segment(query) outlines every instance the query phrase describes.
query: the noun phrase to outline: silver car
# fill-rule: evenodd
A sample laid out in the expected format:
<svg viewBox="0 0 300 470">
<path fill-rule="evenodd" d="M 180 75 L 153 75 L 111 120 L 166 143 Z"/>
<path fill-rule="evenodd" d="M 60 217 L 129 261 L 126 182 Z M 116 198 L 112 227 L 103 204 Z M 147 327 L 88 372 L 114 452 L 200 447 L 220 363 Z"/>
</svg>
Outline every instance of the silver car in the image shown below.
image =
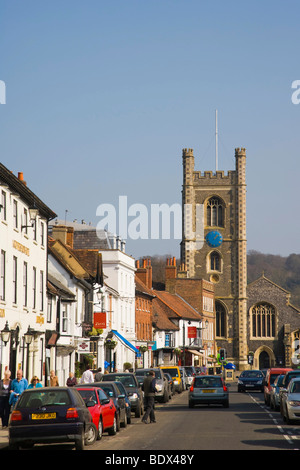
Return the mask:
<svg viewBox="0 0 300 470">
<path fill-rule="evenodd" d="M 229 405 L 229 396 L 227 387 L 224 382 L 221 376 L 208 375 L 206 376 L 196 376 L 193 381 L 188 393 L 188 403 L 190 408 L 192 408 L 197 404 L 221 404 L 228 409 Z"/>
<path fill-rule="evenodd" d="M 281 393 L 281 414 L 284 420 L 287 424 L 291 424 L 295 421 L 300 421 L 300 378 L 295 378 L 290 381 L 287 389 L 283 389 Z"/>
</svg>

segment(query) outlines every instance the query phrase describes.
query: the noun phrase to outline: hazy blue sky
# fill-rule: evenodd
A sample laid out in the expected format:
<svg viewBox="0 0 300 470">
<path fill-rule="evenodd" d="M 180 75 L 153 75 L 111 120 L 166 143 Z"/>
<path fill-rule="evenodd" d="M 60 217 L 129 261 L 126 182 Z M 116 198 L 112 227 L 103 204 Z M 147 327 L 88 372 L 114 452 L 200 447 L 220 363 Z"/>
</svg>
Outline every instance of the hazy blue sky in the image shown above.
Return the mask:
<svg viewBox="0 0 300 470">
<path fill-rule="evenodd" d="M 215 108 L 219 115 L 219 169 L 234 169 L 234 147 L 247 147 L 247 227 L 248 249 L 277 254 L 299 253 L 300 225 L 298 212 L 300 179 L 300 159 L 299 142 L 300 106 L 292 103 L 292 82 L 299 79 L 300 0 L 273 1 L 129 0 L 50 0 L 0 0 L 0 79 L 6 83 L 6 105 L 0 105 L 0 161 L 16 174 L 22 170 L 29 187 L 63 220 L 68 209 L 68 220 L 78 219 L 97 224 L 96 209 L 99 204 L 110 203 L 118 207 L 118 195 L 127 195 L 129 205 L 139 203 L 148 206 L 155 203 L 181 203 L 182 169 L 182 147 L 194 148 L 196 170 L 215 170 L 214 152 Z M 127 252 L 137 257 L 147 254 L 170 253 L 179 256 L 179 241 L 127 240 Z"/>
</svg>

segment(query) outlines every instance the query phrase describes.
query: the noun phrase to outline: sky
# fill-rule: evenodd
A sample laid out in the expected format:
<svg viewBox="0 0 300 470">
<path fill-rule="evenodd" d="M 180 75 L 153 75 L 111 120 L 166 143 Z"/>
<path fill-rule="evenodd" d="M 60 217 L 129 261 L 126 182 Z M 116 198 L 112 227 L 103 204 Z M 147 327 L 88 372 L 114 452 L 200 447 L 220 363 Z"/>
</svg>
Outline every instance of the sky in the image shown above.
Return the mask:
<svg viewBox="0 0 300 470">
<path fill-rule="evenodd" d="M 299 252 L 300 219 L 298 215 L 300 155 L 299 144 L 300 104 L 292 102 L 292 83 L 300 79 L 298 46 L 300 41 L 300 2 L 296 0 L 279 1 L 187 0 L 86 0 L 52 0 L 48 3 L 37 0 L 0 0 L 0 79 L 6 86 L 5 104 L 0 104 L 0 161 L 16 175 L 22 170 L 27 184 L 61 219 L 84 221 L 96 226 L 101 221 L 96 209 L 110 203 L 119 215 L 119 198 L 127 196 L 128 212 L 138 203 L 147 208 L 151 227 L 151 208 L 153 204 L 181 204 L 182 176 L 182 148 L 194 148 L 195 170 L 215 170 L 215 110 L 218 109 L 218 170 L 234 170 L 234 148 L 245 147 L 247 154 L 247 249 L 284 256 Z M 151 239 L 150 228 L 148 239 L 127 239 L 126 252 L 137 258 L 145 255 L 168 254 L 180 257 L 180 239 Z"/>
</svg>

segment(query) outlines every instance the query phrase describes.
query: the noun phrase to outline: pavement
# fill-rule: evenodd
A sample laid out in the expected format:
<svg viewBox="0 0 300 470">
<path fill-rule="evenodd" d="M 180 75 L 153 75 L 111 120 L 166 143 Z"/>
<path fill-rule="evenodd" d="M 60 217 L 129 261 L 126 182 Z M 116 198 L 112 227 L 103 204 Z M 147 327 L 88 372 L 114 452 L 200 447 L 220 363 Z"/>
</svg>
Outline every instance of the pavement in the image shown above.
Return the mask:
<svg viewBox="0 0 300 470">
<path fill-rule="evenodd" d="M 3 448 L 8 448 L 9 439 L 8 438 L 8 428 L 2 429 L 1 427 L 0 429 L 0 450 L 5 449 Z"/>
</svg>

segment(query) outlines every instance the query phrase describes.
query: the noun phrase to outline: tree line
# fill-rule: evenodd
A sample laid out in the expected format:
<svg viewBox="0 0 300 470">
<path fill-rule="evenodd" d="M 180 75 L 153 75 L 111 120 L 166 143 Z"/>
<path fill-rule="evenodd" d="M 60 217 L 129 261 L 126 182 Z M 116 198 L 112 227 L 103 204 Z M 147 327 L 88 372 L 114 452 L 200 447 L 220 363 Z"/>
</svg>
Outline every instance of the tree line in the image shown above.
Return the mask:
<svg viewBox="0 0 300 470">
<path fill-rule="evenodd" d="M 300 254 L 293 253 L 285 257 L 280 255 L 266 254 L 254 250 L 250 250 L 247 255 L 247 270 L 248 284 L 256 280 L 263 274 L 273 282 L 289 292 L 290 292 L 291 296 L 290 302 L 296 307 L 300 307 Z M 150 258 L 153 272 L 153 288 L 163 291 L 165 282 L 165 273 L 166 259 L 172 257 L 172 255 L 155 255 L 146 257 Z M 180 263 L 180 260 L 177 260 L 177 267 Z"/>
</svg>

